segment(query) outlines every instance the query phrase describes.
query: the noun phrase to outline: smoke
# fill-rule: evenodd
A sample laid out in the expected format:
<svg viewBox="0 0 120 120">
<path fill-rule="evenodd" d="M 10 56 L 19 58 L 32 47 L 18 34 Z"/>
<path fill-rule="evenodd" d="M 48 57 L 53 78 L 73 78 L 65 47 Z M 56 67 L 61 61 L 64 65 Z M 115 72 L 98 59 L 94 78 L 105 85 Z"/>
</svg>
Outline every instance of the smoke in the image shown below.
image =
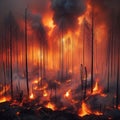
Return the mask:
<svg viewBox="0 0 120 120">
<path fill-rule="evenodd" d="M 35 14 L 29 13 L 28 18 L 30 22 L 30 25 L 34 33 L 38 39 L 41 45 L 46 46 L 47 46 L 47 35 L 44 25 L 43 25 L 41 16 L 39 14 Z"/>
<path fill-rule="evenodd" d="M 50 5 L 50 1 L 48 0 L 35 0 L 37 1 L 31 0 L 19 0 L 21 1 L 12 0 L 8 1 L 10 0 L 0 0 L 0 22 L 2 22 L 4 18 L 9 12 L 10 10 L 17 19 L 19 22 L 19 19 L 24 17 L 25 12 L 25 8 L 27 8 L 42 15 L 43 15 L 50 10 L 49 3 Z"/>
<path fill-rule="evenodd" d="M 109 26 L 110 26 L 114 23 L 112 22 L 115 22 L 115 18 L 116 20 L 117 18 L 120 14 L 120 6 L 119 8 L 120 1 L 118 0 L 101 0 L 103 1 L 97 0 L 90 0 L 90 4 L 94 4 L 93 5 L 95 9 L 94 8 L 95 12 L 95 15 L 97 23 L 99 22 L 103 22 L 107 24 Z"/>
<path fill-rule="evenodd" d="M 118 0 L 103 0 L 102 2 L 99 0 L 92 0 L 92 1 L 94 4 L 95 5 L 99 7 L 100 8 L 101 8 L 102 12 L 103 10 L 105 14 L 106 12 L 107 14 L 113 12 L 117 14 L 119 14 L 120 12 L 120 6 L 119 8 L 120 1 Z"/>
<path fill-rule="evenodd" d="M 54 23 L 57 24 L 60 29 L 62 28 L 63 30 L 63 28 L 66 29 L 74 29 L 77 25 L 78 21 L 77 21 L 79 16 L 80 16 L 85 12 L 86 8 L 85 0 L 73 0 L 75 1 L 71 0 L 52 0 L 51 6 L 53 11 L 54 11 L 54 15 L 53 20 L 54 18 Z"/>
</svg>

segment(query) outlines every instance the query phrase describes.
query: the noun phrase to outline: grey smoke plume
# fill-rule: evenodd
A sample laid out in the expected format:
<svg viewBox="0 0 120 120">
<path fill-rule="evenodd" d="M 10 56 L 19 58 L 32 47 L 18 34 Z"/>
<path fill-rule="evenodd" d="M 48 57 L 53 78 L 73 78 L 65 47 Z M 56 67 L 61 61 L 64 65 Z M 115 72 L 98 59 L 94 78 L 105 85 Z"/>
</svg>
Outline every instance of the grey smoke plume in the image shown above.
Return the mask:
<svg viewBox="0 0 120 120">
<path fill-rule="evenodd" d="M 87 0 L 52 0 L 51 6 L 54 12 L 54 17 L 53 17 L 55 25 L 56 23 L 61 30 L 62 26 L 64 29 L 74 29 L 77 25 L 78 21 L 77 23 L 77 18 L 83 14 L 86 8 L 86 3 L 85 1 Z"/>
</svg>

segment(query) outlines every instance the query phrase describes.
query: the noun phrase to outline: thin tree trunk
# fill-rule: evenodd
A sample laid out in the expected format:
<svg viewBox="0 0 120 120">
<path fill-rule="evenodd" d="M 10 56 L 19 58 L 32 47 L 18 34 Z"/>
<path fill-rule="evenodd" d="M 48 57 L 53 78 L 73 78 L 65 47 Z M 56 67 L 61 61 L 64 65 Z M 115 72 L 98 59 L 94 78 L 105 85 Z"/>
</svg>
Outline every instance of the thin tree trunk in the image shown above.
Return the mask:
<svg viewBox="0 0 120 120">
<path fill-rule="evenodd" d="M 28 53 L 27 46 L 27 38 L 28 40 L 27 31 L 27 7 L 25 10 L 25 57 L 26 71 L 26 80 L 27 90 L 27 94 L 29 98 L 29 86 L 28 73 L 28 57 L 27 53 L 28 55 L 27 51 Z"/>
<path fill-rule="evenodd" d="M 13 40 L 12 35 L 12 26 L 11 13 L 10 14 L 10 71 L 11 85 L 11 97 L 13 100 L 13 74 L 12 71 L 13 73 L 12 68 L 12 38 Z"/>
<path fill-rule="evenodd" d="M 91 33 L 92 31 L 92 36 L 91 49 L 91 94 L 93 91 L 93 82 L 95 81 L 93 81 L 94 67 L 94 10 L 93 9 L 95 8 L 92 8 L 92 29 Z M 93 6 L 92 5 L 92 7 L 93 7 Z"/>
<path fill-rule="evenodd" d="M 118 60 L 117 73 L 117 78 L 116 91 L 116 109 L 118 109 L 119 101 L 119 48 L 118 51 Z"/>
</svg>

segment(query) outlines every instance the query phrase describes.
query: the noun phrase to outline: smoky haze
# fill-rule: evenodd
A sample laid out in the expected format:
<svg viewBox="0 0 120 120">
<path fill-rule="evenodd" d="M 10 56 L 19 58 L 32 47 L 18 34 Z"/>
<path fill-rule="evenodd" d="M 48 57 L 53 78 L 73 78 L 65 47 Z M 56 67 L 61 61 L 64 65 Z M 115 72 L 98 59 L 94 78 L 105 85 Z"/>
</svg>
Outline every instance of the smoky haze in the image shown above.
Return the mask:
<svg viewBox="0 0 120 120">
<path fill-rule="evenodd" d="M 71 0 L 52 0 L 51 7 L 52 5 L 52 9 L 54 12 L 54 17 L 53 17 L 55 24 L 57 24 L 59 27 L 60 29 L 63 25 L 64 29 L 69 29 L 67 28 L 74 29 L 77 25 L 78 21 L 77 21 L 79 16 L 80 16 L 85 12 L 86 8 L 86 4 L 85 0 L 73 0 L 75 1 Z"/>
</svg>

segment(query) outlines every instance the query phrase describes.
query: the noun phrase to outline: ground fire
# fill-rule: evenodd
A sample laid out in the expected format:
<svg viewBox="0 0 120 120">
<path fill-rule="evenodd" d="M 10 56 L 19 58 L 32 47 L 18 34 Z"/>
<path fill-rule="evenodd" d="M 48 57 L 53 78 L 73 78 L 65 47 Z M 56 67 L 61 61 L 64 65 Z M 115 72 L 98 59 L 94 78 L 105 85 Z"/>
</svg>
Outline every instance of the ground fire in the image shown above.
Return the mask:
<svg viewBox="0 0 120 120">
<path fill-rule="evenodd" d="M 120 2 L 116 0 L 73 0 L 29 0 L 31 1 L 26 0 L 16 1 L 13 0 L 9 1 L 0 1 L 0 58 L 0 119 L 3 120 L 62 120 L 87 120 L 91 119 L 104 120 L 120 120 L 120 95 L 119 91 L 120 81 L 120 47 L 119 49 L 120 41 L 120 10 L 119 6 Z"/>
</svg>

